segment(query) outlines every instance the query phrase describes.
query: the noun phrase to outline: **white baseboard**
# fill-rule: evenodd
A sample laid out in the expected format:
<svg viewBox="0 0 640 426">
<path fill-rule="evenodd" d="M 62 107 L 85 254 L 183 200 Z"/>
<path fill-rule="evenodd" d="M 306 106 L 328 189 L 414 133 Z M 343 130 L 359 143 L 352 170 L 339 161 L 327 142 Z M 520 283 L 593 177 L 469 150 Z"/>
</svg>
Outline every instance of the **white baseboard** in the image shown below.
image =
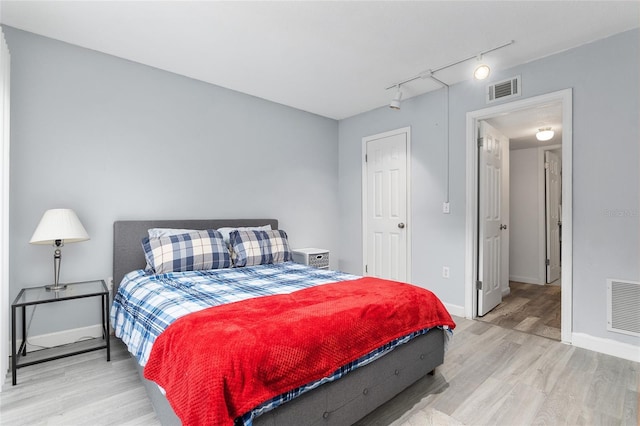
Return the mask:
<svg viewBox="0 0 640 426">
<path fill-rule="evenodd" d="M 465 311 L 463 306 L 455 305 L 443 302 L 443 304 L 450 314 L 451 315 L 462 317 L 464 318 L 465 316 Z"/>
<path fill-rule="evenodd" d="M 100 323 L 95 325 L 52 333 L 32 336 L 28 336 L 27 351 L 33 351 L 72 343 L 89 338 L 102 338 L 102 327 Z M 18 341 L 17 345 L 21 345 L 21 341 Z M 11 348 L 11 344 L 9 344 L 8 348 Z"/>
<path fill-rule="evenodd" d="M 544 283 L 541 283 L 537 277 L 517 276 L 513 275 L 515 276 L 510 275 L 509 278 L 510 281 L 520 282 L 523 283 L 540 285 L 544 285 Z"/>
<path fill-rule="evenodd" d="M 571 344 L 578 347 L 598 352 L 636 362 L 640 362 L 640 346 L 635 346 L 630 344 L 619 342 L 609 339 L 601 338 L 582 333 L 572 333 L 572 340 Z"/>
</svg>

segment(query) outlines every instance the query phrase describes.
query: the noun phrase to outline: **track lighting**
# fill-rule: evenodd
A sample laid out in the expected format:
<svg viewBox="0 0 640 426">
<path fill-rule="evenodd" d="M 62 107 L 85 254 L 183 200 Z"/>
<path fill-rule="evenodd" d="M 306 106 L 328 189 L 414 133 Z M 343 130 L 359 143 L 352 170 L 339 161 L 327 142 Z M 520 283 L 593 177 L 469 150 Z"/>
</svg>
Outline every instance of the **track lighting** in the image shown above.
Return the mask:
<svg viewBox="0 0 640 426">
<path fill-rule="evenodd" d="M 391 102 L 389 106 L 391 109 L 400 110 L 400 106 L 402 95 L 402 93 L 400 85 L 397 85 L 397 92 L 395 96 Z"/>
<path fill-rule="evenodd" d="M 538 132 L 536 134 L 536 139 L 539 141 L 547 141 L 553 138 L 554 134 L 554 131 L 550 128 L 552 127 L 548 127 L 544 128 L 540 128 Z"/>
<path fill-rule="evenodd" d="M 400 86 L 409 82 L 419 79 L 431 78 L 446 86 L 446 84 L 434 77 L 435 73 L 462 63 L 475 58 L 481 60 L 483 55 L 508 46 L 514 43 L 514 39 L 509 41 L 498 46 L 483 51 L 478 54 L 459 60 L 443 66 L 426 70 L 412 77 L 394 84 L 386 88 L 386 90 L 396 87 L 398 88 L 398 92 L 390 105 L 391 108 L 396 109 L 400 109 L 400 99 L 402 95 L 400 91 Z M 490 73 L 490 68 L 485 64 L 481 64 L 474 70 L 474 79 L 481 80 L 487 78 Z"/>
</svg>

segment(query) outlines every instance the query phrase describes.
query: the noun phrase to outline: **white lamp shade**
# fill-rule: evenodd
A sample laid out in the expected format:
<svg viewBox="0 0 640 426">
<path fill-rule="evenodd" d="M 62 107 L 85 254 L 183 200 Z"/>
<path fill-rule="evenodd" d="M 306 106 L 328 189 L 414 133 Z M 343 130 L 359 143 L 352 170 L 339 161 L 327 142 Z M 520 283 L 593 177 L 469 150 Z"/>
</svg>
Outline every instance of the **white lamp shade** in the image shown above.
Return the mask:
<svg viewBox="0 0 640 426">
<path fill-rule="evenodd" d="M 45 212 L 36 229 L 30 241 L 31 244 L 52 244 L 57 240 L 62 240 L 63 243 L 68 243 L 79 242 L 89 240 L 89 236 L 74 211 L 70 209 L 50 209 Z"/>
</svg>

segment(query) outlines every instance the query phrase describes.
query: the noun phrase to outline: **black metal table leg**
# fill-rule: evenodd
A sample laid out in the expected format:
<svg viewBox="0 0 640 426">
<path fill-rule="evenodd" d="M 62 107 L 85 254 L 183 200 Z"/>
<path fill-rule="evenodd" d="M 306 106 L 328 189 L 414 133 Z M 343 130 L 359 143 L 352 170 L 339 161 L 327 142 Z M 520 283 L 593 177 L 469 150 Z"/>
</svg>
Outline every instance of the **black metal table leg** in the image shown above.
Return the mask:
<svg viewBox="0 0 640 426">
<path fill-rule="evenodd" d="M 12 384 L 14 387 L 17 383 L 17 362 L 16 333 L 16 308 L 14 305 L 12 308 L 11 324 L 12 322 Z"/>
<path fill-rule="evenodd" d="M 26 306 L 22 306 L 22 333 L 23 345 L 22 356 L 26 356 L 27 352 L 27 348 L 26 344 L 27 338 L 26 315 Z"/>
<path fill-rule="evenodd" d="M 110 296 L 108 294 L 102 297 L 104 307 L 103 312 L 103 328 L 106 341 L 107 357 L 107 361 L 110 361 L 110 345 L 109 312 L 109 305 L 108 301 Z"/>
</svg>

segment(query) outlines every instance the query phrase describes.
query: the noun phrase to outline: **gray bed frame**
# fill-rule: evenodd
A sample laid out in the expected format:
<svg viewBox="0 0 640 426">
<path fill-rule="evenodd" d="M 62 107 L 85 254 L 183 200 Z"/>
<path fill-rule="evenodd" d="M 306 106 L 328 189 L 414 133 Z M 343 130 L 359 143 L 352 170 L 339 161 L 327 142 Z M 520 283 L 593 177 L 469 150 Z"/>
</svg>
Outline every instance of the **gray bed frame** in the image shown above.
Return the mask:
<svg viewBox="0 0 640 426">
<path fill-rule="evenodd" d="M 355 370 L 338 380 L 323 385 L 254 419 L 254 425 L 261 426 L 351 425 L 389 400 L 443 363 L 444 355 L 444 331 L 434 328 L 428 333 L 416 338 L 379 359 Z M 278 221 L 273 219 L 240 219 L 218 220 L 157 220 L 115 221 L 114 226 L 114 246 L 113 261 L 114 295 L 125 274 L 134 270 L 144 268 L 146 264 L 140 241 L 150 228 L 216 229 L 222 227 L 258 226 L 270 224 L 273 229 L 278 229 Z M 155 383 L 143 378 L 140 366 L 139 373 L 159 419 L 163 425 L 181 425 L 180 421 Z"/>
</svg>

